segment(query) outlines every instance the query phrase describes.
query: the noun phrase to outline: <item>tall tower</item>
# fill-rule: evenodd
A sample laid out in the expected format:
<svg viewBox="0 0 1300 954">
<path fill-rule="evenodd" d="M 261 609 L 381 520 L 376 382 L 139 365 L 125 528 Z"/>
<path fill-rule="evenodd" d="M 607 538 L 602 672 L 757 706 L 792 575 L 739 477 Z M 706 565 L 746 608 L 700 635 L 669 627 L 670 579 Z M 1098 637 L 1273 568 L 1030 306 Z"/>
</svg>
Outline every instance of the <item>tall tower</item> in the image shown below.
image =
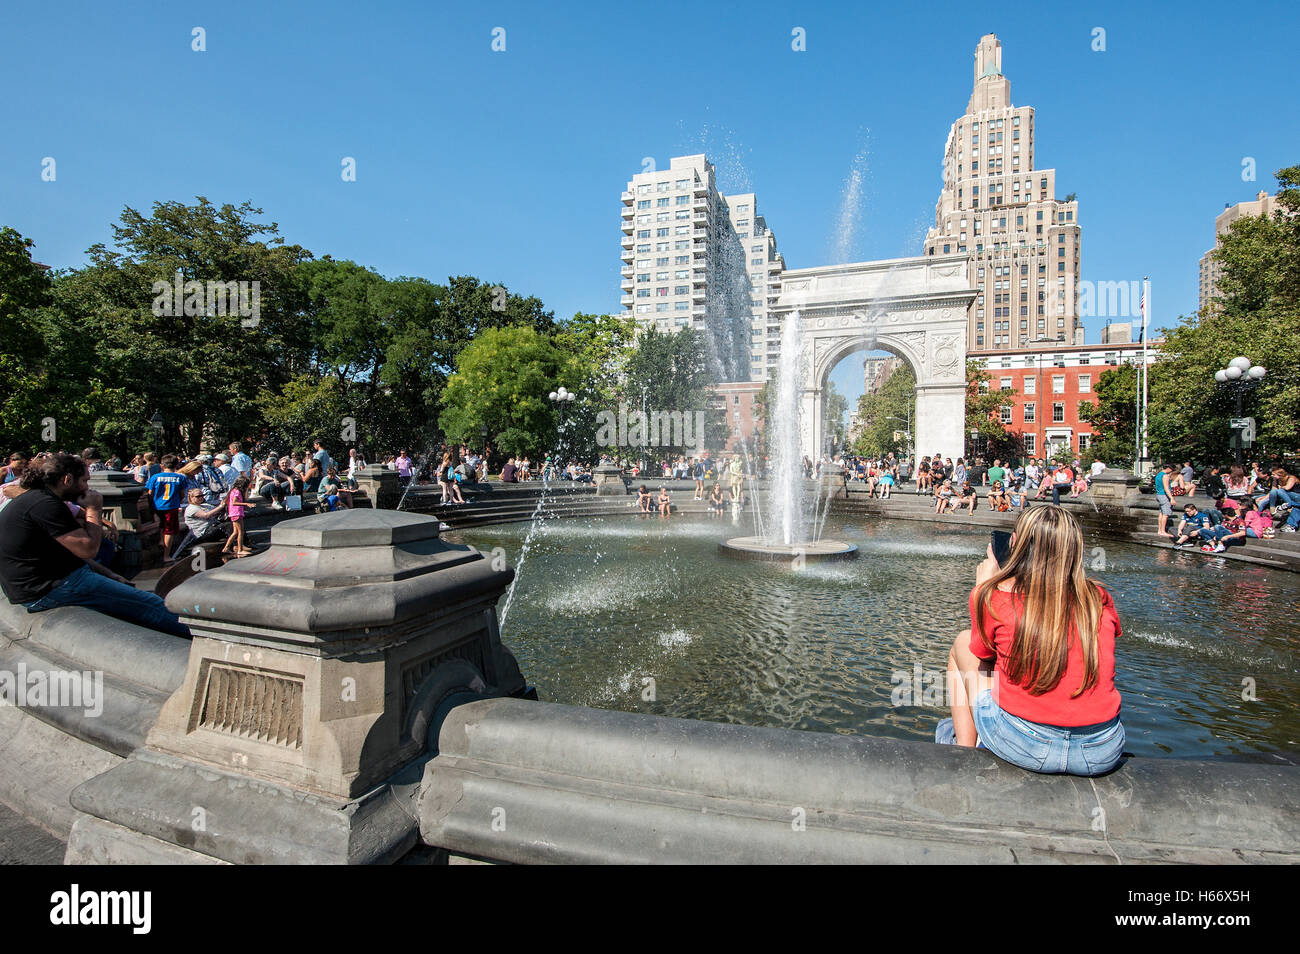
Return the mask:
<svg viewBox="0 0 1300 954">
<path fill-rule="evenodd" d="M 926 237 L 924 255 L 968 254 L 970 279 L 979 292 L 968 313 L 968 350 L 1030 349 L 1040 337 L 1081 345 L 1084 333 L 1078 312 L 1080 229 L 1077 203 L 1071 196 L 1059 201 L 1055 195 L 1055 170 L 1035 168 L 1034 108 L 1013 106 L 1009 79 L 1002 73 L 1002 47 L 995 34 L 982 36 L 974 55 L 974 82 L 966 112 L 951 125 L 945 149 L 942 190 L 936 206 L 935 224 Z"/>
<path fill-rule="evenodd" d="M 770 322 L 769 311 L 778 298 L 783 261 L 753 193 L 724 196 L 717 187 L 715 167 L 704 155 L 671 158 L 670 168 L 634 174 L 622 194 L 622 305 L 642 326 L 670 332 L 690 327 L 706 332 L 718 362 L 714 372 L 724 381 L 764 380 L 775 361 L 780 328 Z"/>
</svg>

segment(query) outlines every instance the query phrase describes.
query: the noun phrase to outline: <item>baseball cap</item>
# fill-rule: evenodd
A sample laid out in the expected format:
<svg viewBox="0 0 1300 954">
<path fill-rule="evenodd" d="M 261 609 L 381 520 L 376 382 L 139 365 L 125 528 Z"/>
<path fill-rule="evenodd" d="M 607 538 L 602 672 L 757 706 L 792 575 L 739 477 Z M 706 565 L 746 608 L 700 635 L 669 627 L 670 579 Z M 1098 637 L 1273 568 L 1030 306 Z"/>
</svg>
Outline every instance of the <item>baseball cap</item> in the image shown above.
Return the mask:
<svg viewBox="0 0 1300 954">
<path fill-rule="evenodd" d="M 228 455 L 224 453 L 219 453 L 215 456 L 215 460 L 229 462 L 230 459 Z"/>
<path fill-rule="evenodd" d="M 207 453 L 199 454 L 197 459 L 202 462 L 212 461 L 214 459 L 212 454 Z"/>
</svg>

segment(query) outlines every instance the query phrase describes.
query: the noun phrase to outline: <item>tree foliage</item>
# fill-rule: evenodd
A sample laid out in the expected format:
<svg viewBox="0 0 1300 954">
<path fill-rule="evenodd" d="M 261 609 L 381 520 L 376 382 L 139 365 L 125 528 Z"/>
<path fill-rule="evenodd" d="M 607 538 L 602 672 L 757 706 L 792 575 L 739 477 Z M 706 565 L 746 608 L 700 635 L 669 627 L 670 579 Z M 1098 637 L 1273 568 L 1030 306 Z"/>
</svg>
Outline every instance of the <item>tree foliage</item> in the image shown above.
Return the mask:
<svg viewBox="0 0 1300 954">
<path fill-rule="evenodd" d="M 900 457 L 911 452 L 907 432 L 909 420 L 914 432 L 916 419 L 915 404 L 916 377 L 910 366 L 905 365 L 894 370 L 875 394 L 865 393 L 859 398 L 855 436 L 851 449 L 857 454 L 870 457 L 880 457 L 892 451 Z"/>
</svg>

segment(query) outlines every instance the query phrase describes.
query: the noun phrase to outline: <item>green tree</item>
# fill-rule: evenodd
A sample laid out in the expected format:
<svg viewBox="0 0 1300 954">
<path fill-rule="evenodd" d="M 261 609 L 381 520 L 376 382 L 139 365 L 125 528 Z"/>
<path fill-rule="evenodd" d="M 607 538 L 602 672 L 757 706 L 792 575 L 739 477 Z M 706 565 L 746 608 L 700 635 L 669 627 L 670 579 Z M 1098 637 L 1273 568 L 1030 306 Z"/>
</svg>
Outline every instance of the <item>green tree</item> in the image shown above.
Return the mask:
<svg viewBox="0 0 1300 954">
<path fill-rule="evenodd" d="M 483 427 L 487 429 L 488 439 L 494 450 L 511 455 L 527 454 L 538 458 L 557 446 L 558 411 L 547 396 L 578 371 L 575 360 L 558 348 L 552 338 L 526 326 L 488 328 L 458 354 L 455 372 L 449 378 L 443 394 L 444 407 L 438 420 L 449 441 L 478 444 Z"/>
<path fill-rule="evenodd" d="M 705 447 L 718 448 L 725 444 L 729 434 L 724 410 L 712 400 L 709 351 L 703 333 L 689 328 L 669 335 L 650 327 L 638 337 L 635 350 L 628 356 L 625 377 L 621 388 L 622 398 L 630 410 L 690 414 L 701 411 L 705 414 Z M 642 449 L 647 459 L 662 460 L 682 452 L 681 448 L 647 447 L 636 451 L 638 457 Z"/>
<path fill-rule="evenodd" d="M 1280 211 L 1272 216 L 1243 217 L 1234 222 L 1213 254 L 1224 270 L 1218 284 L 1221 294 L 1215 306 L 1193 316 L 1182 317 L 1176 327 L 1166 330 L 1161 352 L 1164 358 L 1150 368 L 1149 444 L 1156 459 L 1190 459 L 1204 463 L 1226 460 L 1230 453 L 1229 418 L 1237 414 L 1233 388 L 1217 386 L 1212 375 L 1234 357 L 1244 355 L 1265 366 L 1269 373 L 1260 386 L 1246 397 L 1243 413 L 1256 418 L 1257 443 L 1254 453 L 1265 458 L 1293 454 L 1300 448 L 1300 165 L 1278 170 Z"/>
<path fill-rule="evenodd" d="M 854 453 L 865 456 L 878 457 L 892 452 L 902 457 L 916 449 L 911 447 L 907 434 L 908 420 L 915 427 L 915 397 L 916 377 L 911 367 L 906 365 L 893 370 L 876 394 L 864 393 L 858 401 L 857 429 L 853 445 Z"/>
<path fill-rule="evenodd" d="M 600 452 L 617 453 L 616 447 L 597 447 L 601 411 L 617 416 L 623 395 L 622 386 L 635 346 L 637 332 L 635 320 L 630 317 L 578 313 L 558 327 L 554 335 L 556 346 L 571 359 L 573 378 L 560 383 L 580 397 L 565 409 L 565 450 L 581 460 L 594 460 Z"/>
<path fill-rule="evenodd" d="M 848 425 L 846 418 L 848 406 L 847 398 L 838 392 L 833 383 L 828 380 L 824 398 L 824 419 L 826 423 L 827 436 L 831 438 L 835 447 L 841 450 L 846 450 Z"/>
<path fill-rule="evenodd" d="M 1010 404 L 1008 399 L 1019 393 L 1015 388 L 991 390 L 991 377 L 976 360 L 968 359 L 966 370 L 967 384 L 965 414 L 965 428 L 968 438 L 970 430 L 977 430 L 980 436 L 978 440 L 980 454 L 989 460 L 996 457 L 1005 460 L 1018 459 L 1023 453 L 1023 438 L 1020 432 L 1007 427 L 1002 420 L 1002 408 Z"/>
</svg>

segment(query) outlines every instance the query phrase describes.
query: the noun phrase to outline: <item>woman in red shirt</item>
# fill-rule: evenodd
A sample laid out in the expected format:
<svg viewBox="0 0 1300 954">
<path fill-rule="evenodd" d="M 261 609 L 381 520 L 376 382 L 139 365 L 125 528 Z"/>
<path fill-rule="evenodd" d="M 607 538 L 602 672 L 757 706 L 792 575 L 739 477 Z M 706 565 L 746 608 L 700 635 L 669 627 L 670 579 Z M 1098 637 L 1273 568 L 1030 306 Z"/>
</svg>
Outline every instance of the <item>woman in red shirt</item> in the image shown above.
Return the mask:
<svg viewBox="0 0 1300 954">
<path fill-rule="evenodd" d="M 992 554 L 976 568 L 976 585 L 970 596 L 971 628 L 959 633 L 948 658 L 952 719 L 940 724 L 935 739 L 965 746 L 983 745 L 1004 760 L 1036 772 L 1095 776 L 1113 770 L 1123 755 L 1125 732 L 1119 717 L 1121 700 L 1115 685 L 1115 641 L 1122 632 L 1114 604 L 1106 590 L 1085 577 L 1083 535 L 1075 518 L 1057 506 L 1043 506 L 1024 511 L 1018 518 L 1006 566 L 999 566 Z"/>
</svg>

